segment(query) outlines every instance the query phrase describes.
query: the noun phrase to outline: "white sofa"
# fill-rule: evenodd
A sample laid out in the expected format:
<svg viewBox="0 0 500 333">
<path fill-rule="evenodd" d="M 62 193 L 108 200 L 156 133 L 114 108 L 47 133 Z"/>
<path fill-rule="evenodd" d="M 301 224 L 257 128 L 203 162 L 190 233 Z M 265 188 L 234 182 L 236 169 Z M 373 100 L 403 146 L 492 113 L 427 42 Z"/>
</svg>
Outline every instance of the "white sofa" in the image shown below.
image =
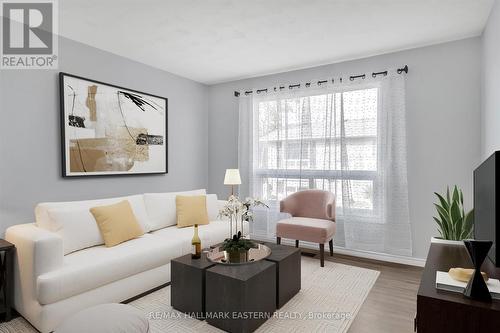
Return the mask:
<svg viewBox="0 0 500 333">
<path fill-rule="evenodd" d="M 177 257 L 191 252 L 192 228 L 176 228 L 175 196 L 179 194 L 188 195 L 205 194 L 205 190 L 169 193 L 151 193 L 126 197 L 97 200 L 38 204 L 35 210 L 36 223 L 17 225 L 7 228 L 6 239 L 16 245 L 17 252 L 15 266 L 15 309 L 42 333 L 51 332 L 67 317 L 83 309 L 98 304 L 123 301 L 162 285 L 170 281 L 170 260 Z M 110 248 L 105 247 L 92 216 L 88 211 L 90 207 L 117 202 L 125 199 L 129 200 L 136 216 L 146 233 L 142 237 L 128 241 Z M 215 195 L 207 195 L 207 207 L 210 223 L 199 227 L 199 234 L 204 248 L 220 242 L 229 236 L 229 225 L 227 221 L 217 220 L 218 209 L 223 201 L 219 201 Z"/>
</svg>

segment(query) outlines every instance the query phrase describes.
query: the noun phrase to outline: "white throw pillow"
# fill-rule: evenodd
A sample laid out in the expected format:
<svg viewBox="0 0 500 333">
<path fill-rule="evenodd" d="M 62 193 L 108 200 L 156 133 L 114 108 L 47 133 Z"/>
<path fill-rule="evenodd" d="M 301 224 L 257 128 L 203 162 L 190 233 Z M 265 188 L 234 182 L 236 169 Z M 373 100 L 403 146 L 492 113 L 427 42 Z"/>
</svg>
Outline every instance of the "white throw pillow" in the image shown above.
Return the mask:
<svg viewBox="0 0 500 333">
<path fill-rule="evenodd" d="M 90 247 L 104 244 L 104 242 L 94 218 L 88 209 L 80 209 L 80 210 L 65 208 L 48 209 L 48 215 L 53 222 L 58 225 L 57 230 L 52 230 L 63 238 L 63 247 L 65 255 L 78 250 Z"/>
<path fill-rule="evenodd" d="M 218 199 L 216 194 L 209 194 L 207 195 L 206 196 L 206 204 L 209 221 L 214 221 L 220 219 L 218 218 L 219 210 L 218 203 Z"/>
<path fill-rule="evenodd" d="M 131 195 L 131 196 L 112 198 L 91 200 L 63 202 L 55 202 L 41 203 L 36 206 L 35 211 L 36 224 L 40 227 L 52 231 L 57 231 L 61 226 L 57 223 L 49 216 L 48 211 L 51 209 L 63 209 L 79 211 L 88 210 L 93 207 L 117 203 L 124 200 L 128 200 L 137 219 L 145 232 L 151 231 L 149 218 L 145 206 L 143 195 Z"/>
<path fill-rule="evenodd" d="M 144 193 L 144 199 L 145 205 L 149 219 L 150 226 L 152 231 L 164 228 L 170 226 L 176 225 L 176 196 L 179 195 L 187 196 L 200 195 L 206 195 L 206 189 L 199 189 L 201 190 L 196 190 L 180 192 L 158 193 Z"/>
</svg>

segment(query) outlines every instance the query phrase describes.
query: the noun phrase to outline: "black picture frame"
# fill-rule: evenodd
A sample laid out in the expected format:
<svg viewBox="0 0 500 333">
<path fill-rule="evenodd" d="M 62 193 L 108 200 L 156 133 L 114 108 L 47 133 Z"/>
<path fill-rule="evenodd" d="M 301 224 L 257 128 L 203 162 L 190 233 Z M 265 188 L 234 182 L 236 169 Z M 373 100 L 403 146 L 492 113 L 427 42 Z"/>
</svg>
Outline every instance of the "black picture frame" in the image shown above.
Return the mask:
<svg viewBox="0 0 500 333">
<path fill-rule="evenodd" d="M 136 176 L 155 175 L 163 175 L 168 173 L 168 151 L 169 141 L 168 136 L 169 132 L 168 125 L 168 98 L 116 85 L 88 78 L 64 72 L 59 72 L 59 87 L 60 119 L 60 129 L 62 177 L 67 178 L 96 177 Z M 113 88 L 125 90 L 129 92 L 135 93 L 161 99 L 165 102 L 165 136 L 164 140 L 165 152 L 165 170 L 157 172 L 143 172 L 117 173 L 109 172 L 98 174 L 93 173 L 85 174 L 77 174 L 73 175 L 69 174 L 66 166 L 68 157 L 66 153 L 66 114 L 65 105 L 64 82 L 64 77 L 70 77 L 76 79 L 83 80 L 100 85 L 108 86 Z"/>
</svg>

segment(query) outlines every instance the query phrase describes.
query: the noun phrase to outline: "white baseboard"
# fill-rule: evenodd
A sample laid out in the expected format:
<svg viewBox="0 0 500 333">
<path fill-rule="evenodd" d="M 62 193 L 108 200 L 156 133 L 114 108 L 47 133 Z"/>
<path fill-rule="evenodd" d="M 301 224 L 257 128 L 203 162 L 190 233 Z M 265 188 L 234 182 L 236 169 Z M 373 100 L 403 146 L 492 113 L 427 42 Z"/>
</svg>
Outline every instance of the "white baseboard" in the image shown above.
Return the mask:
<svg viewBox="0 0 500 333">
<path fill-rule="evenodd" d="M 425 259 L 401 256 L 359 250 L 347 249 L 342 247 L 334 246 L 334 254 L 337 253 L 357 257 L 388 262 L 401 264 L 420 267 L 424 267 L 426 261 Z M 318 245 L 308 242 L 300 242 L 300 247 L 311 249 L 318 250 Z M 259 235 L 252 235 L 252 238 L 258 240 L 272 242 L 276 241 L 275 237 L 271 239 L 265 236 Z M 287 239 L 282 239 L 282 244 L 291 245 L 295 245 L 295 241 Z"/>
<path fill-rule="evenodd" d="M 334 246 L 334 253 L 336 252 L 342 254 L 364 258 L 376 260 L 407 265 L 421 267 L 425 266 L 426 261 L 425 259 L 409 257 L 378 253 L 366 251 L 362 251 L 342 248 L 343 247 L 338 247 Z"/>
</svg>

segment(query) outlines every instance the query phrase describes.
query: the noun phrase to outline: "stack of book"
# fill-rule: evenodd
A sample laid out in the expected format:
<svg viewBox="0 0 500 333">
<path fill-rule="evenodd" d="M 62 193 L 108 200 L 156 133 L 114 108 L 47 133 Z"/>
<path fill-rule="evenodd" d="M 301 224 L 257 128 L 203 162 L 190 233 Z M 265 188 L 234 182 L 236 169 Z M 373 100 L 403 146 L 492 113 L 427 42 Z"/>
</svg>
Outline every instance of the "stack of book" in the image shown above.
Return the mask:
<svg viewBox="0 0 500 333">
<path fill-rule="evenodd" d="M 436 273 L 436 288 L 440 290 L 450 291 L 452 292 L 463 293 L 464 290 L 467 284 L 466 282 L 457 281 L 450 276 L 448 272 L 438 271 Z M 500 282 L 498 279 L 494 279 L 490 278 L 486 283 L 489 290 L 492 298 L 495 299 L 500 300 Z"/>
</svg>

